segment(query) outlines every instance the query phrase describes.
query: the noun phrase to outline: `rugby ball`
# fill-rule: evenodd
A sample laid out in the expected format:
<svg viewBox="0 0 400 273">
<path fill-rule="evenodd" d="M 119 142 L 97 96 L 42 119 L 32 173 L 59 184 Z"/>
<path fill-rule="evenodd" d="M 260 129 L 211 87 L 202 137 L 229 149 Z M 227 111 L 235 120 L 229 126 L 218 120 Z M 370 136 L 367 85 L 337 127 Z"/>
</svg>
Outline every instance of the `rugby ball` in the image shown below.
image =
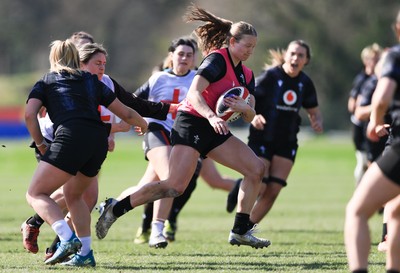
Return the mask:
<svg viewBox="0 0 400 273">
<path fill-rule="evenodd" d="M 215 110 L 215 114 L 216 112 L 217 116 L 223 119 L 228 122 L 232 122 L 238 120 L 241 116 L 242 112 L 226 112 L 230 110 L 230 108 L 224 104 L 224 98 L 234 96 L 238 96 L 242 98 L 248 103 L 249 103 L 250 99 L 250 94 L 246 87 L 238 86 L 230 89 L 223 93 L 218 99 L 216 103 Z"/>
</svg>

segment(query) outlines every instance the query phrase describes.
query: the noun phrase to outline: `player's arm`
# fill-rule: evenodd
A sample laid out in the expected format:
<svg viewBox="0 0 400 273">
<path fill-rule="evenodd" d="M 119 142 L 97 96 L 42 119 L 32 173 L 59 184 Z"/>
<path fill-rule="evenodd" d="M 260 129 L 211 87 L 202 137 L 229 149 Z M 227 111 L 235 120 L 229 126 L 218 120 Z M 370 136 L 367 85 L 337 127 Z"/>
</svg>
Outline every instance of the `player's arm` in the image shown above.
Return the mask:
<svg viewBox="0 0 400 273">
<path fill-rule="evenodd" d="M 250 97 L 249 104 L 242 98 L 240 96 L 228 97 L 224 98 L 224 104 L 230 108 L 229 112 L 240 112 L 242 113 L 242 117 L 245 122 L 250 123 L 253 119 L 255 115 L 255 111 L 252 105 L 254 105 L 254 100 L 255 102 L 254 96 L 250 94 Z"/>
<path fill-rule="evenodd" d="M 246 102 L 246 106 L 245 111 L 242 112 L 242 117 L 244 121 L 248 123 L 252 122 L 252 121 L 256 114 L 254 107 L 255 105 L 255 99 L 253 95 L 251 93 L 250 95 L 250 100 L 248 105 Z"/>
<path fill-rule="evenodd" d="M 36 145 L 36 146 L 43 155 L 48 145 L 43 136 L 41 132 L 39 123 L 38 118 L 38 113 L 42 106 L 42 101 L 38 99 L 34 98 L 30 98 L 27 102 L 25 109 L 25 122 L 28 130 Z"/>
<path fill-rule="evenodd" d="M 209 82 L 204 77 L 197 75 L 194 78 L 187 95 L 187 98 L 197 112 L 204 117 L 208 119 L 212 118 L 217 117 L 215 112 L 214 111 L 210 109 L 202 95 L 201 95 L 204 90 L 209 86 Z"/>
<path fill-rule="evenodd" d="M 221 134 L 228 134 L 229 130 L 227 124 L 223 119 L 218 117 L 214 111 L 208 106 L 205 100 L 202 95 L 202 93 L 209 85 L 209 81 L 202 76 L 196 75 L 193 80 L 187 95 L 187 98 L 196 111 L 205 118 L 206 118 L 214 129 L 216 133 Z"/>
<path fill-rule="evenodd" d="M 315 132 L 320 133 L 324 132 L 323 131 L 323 122 L 322 115 L 320 111 L 319 107 L 312 107 L 314 108 L 309 108 L 305 110 L 307 111 L 309 120 L 310 120 L 311 126 Z"/>
<path fill-rule="evenodd" d="M 384 117 L 391 102 L 395 92 L 397 85 L 396 81 L 388 77 L 384 77 L 379 79 L 378 83 L 372 98 L 371 109 L 370 121 L 368 125 L 367 132 L 367 137 L 373 141 L 378 141 L 379 137 L 376 131 L 377 126 L 384 124 Z"/>
<path fill-rule="evenodd" d="M 170 109 L 170 104 L 161 102 L 152 102 L 139 97 L 134 94 L 127 91 L 112 78 L 114 85 L 115 89 L 115 93 L 118 99 L 124 104 L 130 108 L 138 112 L 141 116 L 146 117 L 151 117 L 157 119 L 164 120 L 166 119 Z"/>
</svg>

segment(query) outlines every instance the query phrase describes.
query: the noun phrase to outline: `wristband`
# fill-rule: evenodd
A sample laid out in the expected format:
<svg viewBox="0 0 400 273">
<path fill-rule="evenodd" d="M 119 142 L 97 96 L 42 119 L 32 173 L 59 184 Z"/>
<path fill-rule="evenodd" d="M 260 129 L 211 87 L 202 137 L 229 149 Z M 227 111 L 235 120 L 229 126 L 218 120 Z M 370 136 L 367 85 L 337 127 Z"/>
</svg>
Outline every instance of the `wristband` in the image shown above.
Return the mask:
<svg viewBox="0 0 400 273">
<path fill-rule="evenodd" d="M 36 147 L 38 148 L 44 145 L 47 146 L 48 146 L 48 144 L 44 138 L 43 139 L 43 140 L 39 145 L 35 143 Z"/>
</svg>

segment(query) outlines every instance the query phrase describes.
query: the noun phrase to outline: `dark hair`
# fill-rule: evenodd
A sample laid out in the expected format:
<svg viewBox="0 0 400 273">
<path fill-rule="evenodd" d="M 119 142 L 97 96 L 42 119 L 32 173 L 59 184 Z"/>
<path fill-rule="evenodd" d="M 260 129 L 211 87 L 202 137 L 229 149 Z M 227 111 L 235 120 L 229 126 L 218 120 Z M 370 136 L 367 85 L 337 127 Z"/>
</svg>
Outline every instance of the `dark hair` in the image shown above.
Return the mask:
<svg viewBox="0 0 400 273">
<path fill-rule="evenodd" d="M 185 13 L 184 17 L 185 22 L 200 21 L 206 22 L 205 24 L 200 26 L 195 29 L 195 33 L 199 39 L 199 45 L 203 51 L 208 52 L 212 50 L 221 48 L 227 45 L 228 40 L 233 37 L 238 41 L 242 40 L 243 35 L 251 35 L 257 37 L 257 33 L 254 27 L 250 24 L 242 21 L 235 23 L 231 21 L 218 17 L 211 13 L 199 7 L 193 4 L 188 7 L 186 14 Z"/>
<path fill-rule="evenodd" d="M 180 38 L 174 39 L 168 49 L 168 52 L 174 52 L 178 46 L 183 45 L 185 45 L 190 47 L 193 49 L 193 53 L 195 53 L 197 49 L 197 44 L 195 40 L 191 38 L 181 37 Z"/>
<path fill-rule="evenodd" d="M 107 56 L 107 52 L 105 48 L 101 45 L 96 43 L 89 43 L 85 44 L 81 47 L 79 49 L 80 62 L 86 64 L 87 64 L 94 55 L 98 53 L 102 53 L 106 56 Z"/>
<path fill-rule="evenodd" d="M 88 33 L 83 31 L 78 31 L 80 32 L 75 32 L 71 35 L 70 39 L 74 42 L 77 40 L 86 39 L 90 41 L 90 43 L 94 43 L 94 40 L 92 35 Z"/>
<path fill-rule="evenodd" d="M 306 49 L 306 56 L 308 60 L 306 64 L 310 63 L 311 57 L 311 51 L 310 47 L 305 41 L 301 40 L 292 40 L 288 45 L 285 50 L 281 49 L 275 49 L 277 50 L 271 49 L 269 51 L 269 62 L 268 62 L 264 65 L 264 69 L 268 69 L 272 67 L 278 66 L 284 64 L 285 60 L 284 56 L 289 46 L 293 44 L 298 45 Z"/>
<path fill-rule="evenodd" d="M 290 42 L 287 48 L 291 45 L 294 44 L 298 45 L 306 49 L 306 54 L 308 61 L 307 63 L 309 63 L 311 59 L 311 50 L 309 45 L 303 40 L 295 40 L 291 42 Z"/>
</svg>

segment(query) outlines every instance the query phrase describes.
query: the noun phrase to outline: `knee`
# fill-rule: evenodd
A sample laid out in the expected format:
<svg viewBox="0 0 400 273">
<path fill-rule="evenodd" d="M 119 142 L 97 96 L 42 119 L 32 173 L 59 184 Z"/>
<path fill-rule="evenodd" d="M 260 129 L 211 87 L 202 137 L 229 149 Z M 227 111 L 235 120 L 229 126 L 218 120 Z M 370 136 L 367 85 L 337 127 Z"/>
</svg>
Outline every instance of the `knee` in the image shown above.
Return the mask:
<svg viewBox="0 0 400 273">
<path fill-rule="evenodd" d="M 348 203 L 346 207 L 346 218 L 349 219 L 354 219 L 363 218 L 368 219 L 368 216 L 365 214 L 363 212 L 353 199 L 351 199 Z"/>
<path fill-rule="evenodd" d="M 172 196 L 170 197 L 177 197 L 181 195 L 185 192 L 186 187 L 184 187 L 181 185 L 177 185 L 175 186 L 170 188 L 169 191 L 171 192 L 168 194 Z"/>
<path fill-rule="evenodd" d="M 163 190 L 164 192 L 164 198 L 174 198 L 179 196 L 182 195 L 186 188 L 185 186 L 180 183 L 173 183 L 172 181 L 168 180 L 167 180 L 164 185 L 165 185 Z"/>
<path fill-rule="evenodd" d="M 252 164 L 252 169 L 249 175 L 252 180 L 261 182 L 264 176 L 265 171 L 266 167 L 262 160 L 257 158 L 257 162 L 256 160 L 254 164 Z"/>
<path fill-rule="evenodd" d="M 29 191 L 27 191 L 25 195 L 27 203 L 30 205 L 28 206 L 32 206 L 33 198 Z"/>
</svg>

